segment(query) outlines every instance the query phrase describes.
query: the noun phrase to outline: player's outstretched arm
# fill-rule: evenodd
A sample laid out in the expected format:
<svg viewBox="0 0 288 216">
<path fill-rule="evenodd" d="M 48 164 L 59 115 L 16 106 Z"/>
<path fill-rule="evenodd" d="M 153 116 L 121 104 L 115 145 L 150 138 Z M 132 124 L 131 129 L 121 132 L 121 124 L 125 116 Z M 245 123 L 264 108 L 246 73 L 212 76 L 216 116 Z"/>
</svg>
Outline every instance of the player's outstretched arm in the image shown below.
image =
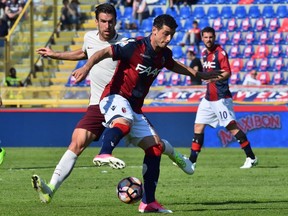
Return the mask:
<svg viewBox="0 0 288 216">
<path fill-rule="evenodd" d="M 200 72 L 196 71 L 190 67 L 189 67 L 182 63 L 178 61 L 175 61 L 174 66 L 171 70 L 176 73 L 182 74 L 184 75 L 188 75 L 190 76 L 191 74 L 196 77 L 198 77 L 201 79 L 206 80 L 220 78 L 222 77 L 221 73 L 223 73 L 223 71 L 217 70 L 218 71 L 206 72 Z"/>
<path fill-rule="evenodd" d="M 57 52 L 47 47 L 43 47 L 45 48 L 40 48 L 36 50 L 37 53 L 43 57 L 49 57 L 53 59 L 64 60 L 68 60 L 75 61 L 80 60 L 87 59 L 87 55 L 86 54 L 82 49 L 78 49 L 73 51 Z"/>
<path fill-rule="evenodd" d="M 224 71 L 218 70 L 213 70 L 215 71 L 205 72 L 197 72 L 196 77 L 197 77 L 204 80 L 217 81 L 222 80 L 224 79 L 223 72 Z M 224 73 L 226 73 L 225 71 Z"/>
<path fill-rule="evenodd" d="M 93 66 L 104 59 L 109 58 L 113 56 L 112 48 L 111 46 L 106 48 L 105 48 L 94 53 L 81 68 L 77 69 L 76 70 L 72 72 L 72 74 L 75 78 L 75 82 L 78 83 L 85 79 Z"/>
</svg>

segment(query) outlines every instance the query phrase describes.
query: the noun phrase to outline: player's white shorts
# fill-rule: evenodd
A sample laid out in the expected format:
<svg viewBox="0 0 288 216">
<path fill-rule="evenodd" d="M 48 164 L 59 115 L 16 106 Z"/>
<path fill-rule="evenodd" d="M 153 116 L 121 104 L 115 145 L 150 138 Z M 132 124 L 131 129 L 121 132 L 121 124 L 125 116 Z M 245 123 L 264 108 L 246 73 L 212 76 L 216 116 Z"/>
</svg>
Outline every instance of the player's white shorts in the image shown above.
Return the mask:
<svg viewBox="0 0 288 216">
<path fill-rule="evenodd" d="M 225 127 L 232 121 L 235 120 L 235 114 L 233 108 L 233 102 L 232 98 L 222 99 L 221 99 L 217 101 L 209 101 L 204 98 L 203 98 L 200 103 L 197 111 L 195 123 L 203 124 L 207 124 L 215 128 L 219 125 Z"/>
<path fill-rule="evenodd" d="M 124 140 L 125 140 L 126 145 L 132 144 L 137 145 L 144 137 L 149 136 L 153 136 L 157 134 L 154 129 L 147 119 L 143 114 L 138 114 L 133 111 L 128 100 L 120 95 L 115 94 L 106 97 L 101 100 L 99 105 L 101 112 L 104 116 L 106 123 L 104 123 L 104 127 L 109 127 L 110 123 L 115 119 L 119 117 L 124 117 L 132 123 L 132 126 L 129 134 L 125 136 Z"/>
</svg>

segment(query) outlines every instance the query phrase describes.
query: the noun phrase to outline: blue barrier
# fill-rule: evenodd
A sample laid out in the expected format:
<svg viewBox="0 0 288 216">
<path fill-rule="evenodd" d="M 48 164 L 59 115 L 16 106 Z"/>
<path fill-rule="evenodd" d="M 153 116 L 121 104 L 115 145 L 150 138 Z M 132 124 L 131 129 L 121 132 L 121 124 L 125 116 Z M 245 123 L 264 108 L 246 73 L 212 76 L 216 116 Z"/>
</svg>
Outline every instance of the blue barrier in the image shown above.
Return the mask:
<svg viewBox="0 0 288 216">
<path fill-rule="evenodd" d="M 31 109 L 27 110 L 23 109 L 2 109 L 0 113 L 0 136 L 1 146 L 14 147 L 68 147 L 74 127 L 85 111 L 85 109 Z M 254 107 L 249 106 L 241 107 L 235 110 L 239 126 L 246 132 L 253 147 L 288 147 L 287 135 L 288 133 L 288 118 L 287 107 L 283 106 L 280 110 L 278 106 L 272 106 L 268 109 L 260 106 Z M 147 109 L 145 113 L 158 132 L 161 137 L 167 139 L 176 147 L 190 147 L 193 135 L 193 129 L 196 112 L 196 107 L 179 107 L 173 108 L 158 107 L 155 111 Z M 205 147 L 239 147 L 239 145 L 225 129 L 220 127 L 214 129 L 207 127 L 205 133 Z M 96 141 L 90 146 L 101 146 Z M 119 145 L 123 146 L 123 142 Z"/>
</svg>

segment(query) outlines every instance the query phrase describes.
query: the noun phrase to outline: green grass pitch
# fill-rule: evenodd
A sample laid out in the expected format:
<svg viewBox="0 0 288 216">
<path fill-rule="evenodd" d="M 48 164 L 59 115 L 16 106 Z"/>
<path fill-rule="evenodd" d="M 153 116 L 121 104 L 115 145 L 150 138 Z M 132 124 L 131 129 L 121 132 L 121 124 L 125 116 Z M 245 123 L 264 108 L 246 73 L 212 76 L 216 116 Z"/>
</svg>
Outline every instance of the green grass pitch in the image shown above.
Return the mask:
<svg viewBox="0 0 288 216">
<path fill-rule="evenodd" d="M 250 216 L 258 216 L 288 215 L 288 149 L 264 149 L 260 148 L 254 150 L 259 159 L 259 166 L 246 170 L 238 169 L 246 159 L 241 149 L 233 148 L 206 148 L 201 151 L 194 175 L 189 176 L 173 165 L 167 156 L 163 156 L 161 162 L 161 171 L 156 196 L 159 202 L 173 211 L 173 215 L 182 216 L 223 215 L 236 216 L 241 215 Z M 101 216 L 126 216 L 141 215 L 138 211 L 138 203 L 130 205 L 120 202 L 116 195 L 116 186 L 119 180 L 128 176 L 134 176 L 142 179 L 142 171 L 143 151 L 138 148 L 116 148 L 114 154 L 126 162 L 127 167 L 122 170 L 113 170 L 108 167 L 97 168 L 93 166 L 92 159 L 99 149 L 93 147 L 86 149 L 79 158 L 73 171 L 56 193 L 51 203 L 47 204 L 40 203 L 38 195 L 31 186 L 30 178 L 34 173 L 49 181 L 54 169 L 66 148 L 12 148 L 6 147 L 6 157 L 4 162 L 0 167 L 0 215 L 7 216 L 47 216 L 80 215 L 86 216 L 90 215 Z M 185 154 L 189 154 L 189 148 L 178 148 L 179 151 Z"/>
</svg>

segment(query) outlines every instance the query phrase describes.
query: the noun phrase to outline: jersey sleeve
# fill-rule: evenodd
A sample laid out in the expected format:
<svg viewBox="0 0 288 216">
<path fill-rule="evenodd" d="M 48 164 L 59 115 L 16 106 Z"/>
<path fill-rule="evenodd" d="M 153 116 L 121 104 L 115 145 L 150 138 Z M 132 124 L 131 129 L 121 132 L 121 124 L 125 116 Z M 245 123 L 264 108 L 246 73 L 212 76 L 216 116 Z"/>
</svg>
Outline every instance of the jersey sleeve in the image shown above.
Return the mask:
<svg viewBox="0 0 288 216">
<path fill-rule="evenodd" d="M 135 41 L 134 39 L 129 39 L 127 40 L 121 41 L 118 43 L 114 45 L 112 45 L 112 50 L 113 54 L 112 58 L 114 61 L 117 60 L 125 60 L 130 58 L 131 50 L 132 52 L 135 48 L 135 43 L 131 43 Z"/>
</svg>

